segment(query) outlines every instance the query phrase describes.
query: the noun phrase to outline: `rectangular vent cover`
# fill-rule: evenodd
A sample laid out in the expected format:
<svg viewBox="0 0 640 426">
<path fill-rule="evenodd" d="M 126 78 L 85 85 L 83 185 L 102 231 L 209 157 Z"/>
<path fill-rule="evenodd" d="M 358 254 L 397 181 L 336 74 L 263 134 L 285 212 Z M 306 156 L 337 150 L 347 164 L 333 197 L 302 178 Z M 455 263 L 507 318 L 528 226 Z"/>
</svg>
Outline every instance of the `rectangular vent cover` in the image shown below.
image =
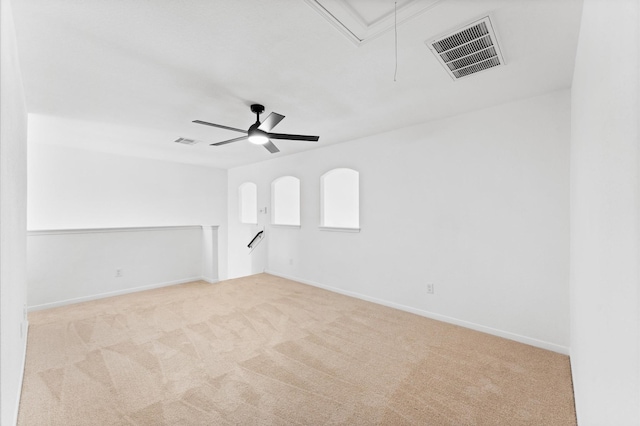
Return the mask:
<svg viewBox="0 0 640 426">
<path fill-rule="evenodd" d="M 185 138 L 180 137 L 173 142 L 178 143 L 189 145 L 194 145 L 198 143 L 196 140 Z"/>
<path fill-rule="evenodd" d="M 505 64 L 505 62 L 499 47 L 496 35 L 490 20 L 489 15 L 458 30 L 446 34 L 426 42 L 427 45 L 438 60 L 442 64 L 449 75 L 455 80 L 492 68 Z"/>
</svg>

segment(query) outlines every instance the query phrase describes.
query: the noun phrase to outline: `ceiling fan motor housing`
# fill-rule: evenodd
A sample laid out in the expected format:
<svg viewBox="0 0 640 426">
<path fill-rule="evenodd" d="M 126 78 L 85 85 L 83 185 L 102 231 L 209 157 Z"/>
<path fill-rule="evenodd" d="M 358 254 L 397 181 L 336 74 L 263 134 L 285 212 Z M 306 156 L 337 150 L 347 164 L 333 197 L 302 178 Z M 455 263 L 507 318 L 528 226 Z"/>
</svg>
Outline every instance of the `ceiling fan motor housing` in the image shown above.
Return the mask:
<svg viewBox="0 0 640 426">
<path fill-rule="evenodd" d="M 254 124 L 249 127 L 248 132 L 248 140 L 253 143 L 258 145 L 262 145 L 268 142 L 269 140 L 266 132 L 258 128 L 261 124 L 259 118 Z"/>
</svg>

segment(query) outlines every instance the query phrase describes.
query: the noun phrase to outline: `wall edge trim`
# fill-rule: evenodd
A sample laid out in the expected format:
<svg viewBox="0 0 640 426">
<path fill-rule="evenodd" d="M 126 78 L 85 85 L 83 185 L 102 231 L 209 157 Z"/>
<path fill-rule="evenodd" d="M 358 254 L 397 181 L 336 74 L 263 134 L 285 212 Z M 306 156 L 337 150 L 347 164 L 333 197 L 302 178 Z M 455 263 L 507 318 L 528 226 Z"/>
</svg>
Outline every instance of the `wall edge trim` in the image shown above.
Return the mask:
<svg viewBox="0 0 640 426">
<path fill-rule="evenodd" d="M 167 226 L 145 227 L 128 227 L 106 228 L 53 229 L 45 230 L 27 230 L 27 236 L 53 235 L 60 234 L 77 234 L 100 233 L 125 232 L 135 232 L 158 231 L 190 230 L 201 229 L 217 229 L 219 226 L 203 225 L 188 225 L 184 226 Z"/>
<path fill-rule="evenodd" d="M 408 312 L 428 318 L 456 325 L 477 331 L 514 341 L 558 353 L 565 355 L 569 355 L 570 351 L 569 347 L 564 346 L 545 341 L 490 327 L 464 320 L 396 303 L 358 293 L 345 290 L 313 281 L 299 278 L 291 276 L 267 269 L 265 273 L 320 288 L 337 293 Z"/>
<path fill-rule="evenodd" d="M 27 343 L 28 342 L 29 326 L 29 322 L 25 320 L 25 329 L 24 342 L 22 356 L 22 363 L 20 373 L 19 383 L 17 395 L 17 399 L 15 405 L 15 410 L 13 418 L 13 424 L 17 425 L 19 414 L 20 404 L 24 378 L 24 374 L 26 365 Z"/>
<path fill-rule="evenodd" d="M 27 311 L 30 312 L 64 306 L 72 304 L 95 300 L 138 292 L 148 290 L 197 281 L 203 281 L 210 282 L 209 280 L 201 276 L 196 276 L 182 279 L 158 283 L 146 285 L 108 292 L 100 293 L 91 295 L 68 299 L 37 305 L 28 306 Z"/>
</svg>

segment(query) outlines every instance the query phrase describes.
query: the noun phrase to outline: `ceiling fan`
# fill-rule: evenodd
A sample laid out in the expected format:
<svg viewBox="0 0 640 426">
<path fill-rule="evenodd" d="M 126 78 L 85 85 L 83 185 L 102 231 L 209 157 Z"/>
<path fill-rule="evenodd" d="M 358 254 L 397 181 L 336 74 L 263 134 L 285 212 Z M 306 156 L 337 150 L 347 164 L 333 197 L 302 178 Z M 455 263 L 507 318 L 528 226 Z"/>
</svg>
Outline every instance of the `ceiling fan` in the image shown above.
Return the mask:
<svg viewBox="0 0 640 426">
<path fill-rule="evenodd" d="M 245 136 L 210 144 L 212 146 L 219 146 L 247 139 L 252 143 L 259 145 L 263 145 L 269 152 L 275 153 L 280 151 L 271 141 L 271 139 L 291 140 L 315 142 L 319 141 L 319 136 L 272 133 L 269 132 L 286 116 L 273 112 L 262 122 L 260 122 L 260 114 L 264 112 L 264 106 L 259 104 L 252 104 L 251 111 L 256 114 L 256 122 L 246 130 L 236 128 L 212 123 L 194 119 L 193 123 L 211 126 L 235 131 L 246 134 Z"/>
</svg>

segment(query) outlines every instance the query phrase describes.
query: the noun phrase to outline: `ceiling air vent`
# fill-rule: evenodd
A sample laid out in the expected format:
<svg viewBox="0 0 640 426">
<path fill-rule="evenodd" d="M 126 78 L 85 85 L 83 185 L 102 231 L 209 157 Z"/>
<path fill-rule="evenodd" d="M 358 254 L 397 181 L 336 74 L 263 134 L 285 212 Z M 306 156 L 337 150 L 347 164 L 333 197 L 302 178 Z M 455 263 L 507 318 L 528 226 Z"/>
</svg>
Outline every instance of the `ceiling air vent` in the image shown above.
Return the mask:
<svg viewBox="0 0 640 426">
<path fill-rule="evenodd" d="M 194 145 L 198 143 L 196 140 L 185 138 L 180 137 L 173 142 L 178 143 L 179 143 L 187 145 Z"/>
<path fill-rule="evenodd" d="M 495 32 L 488 15 L 481 19 L 453 32 L 448 33 L 426 43 L 430 49 L 451 77 L 455 80 L 504 64 L 504 59 L 500 50 Z"/>
</svg>

